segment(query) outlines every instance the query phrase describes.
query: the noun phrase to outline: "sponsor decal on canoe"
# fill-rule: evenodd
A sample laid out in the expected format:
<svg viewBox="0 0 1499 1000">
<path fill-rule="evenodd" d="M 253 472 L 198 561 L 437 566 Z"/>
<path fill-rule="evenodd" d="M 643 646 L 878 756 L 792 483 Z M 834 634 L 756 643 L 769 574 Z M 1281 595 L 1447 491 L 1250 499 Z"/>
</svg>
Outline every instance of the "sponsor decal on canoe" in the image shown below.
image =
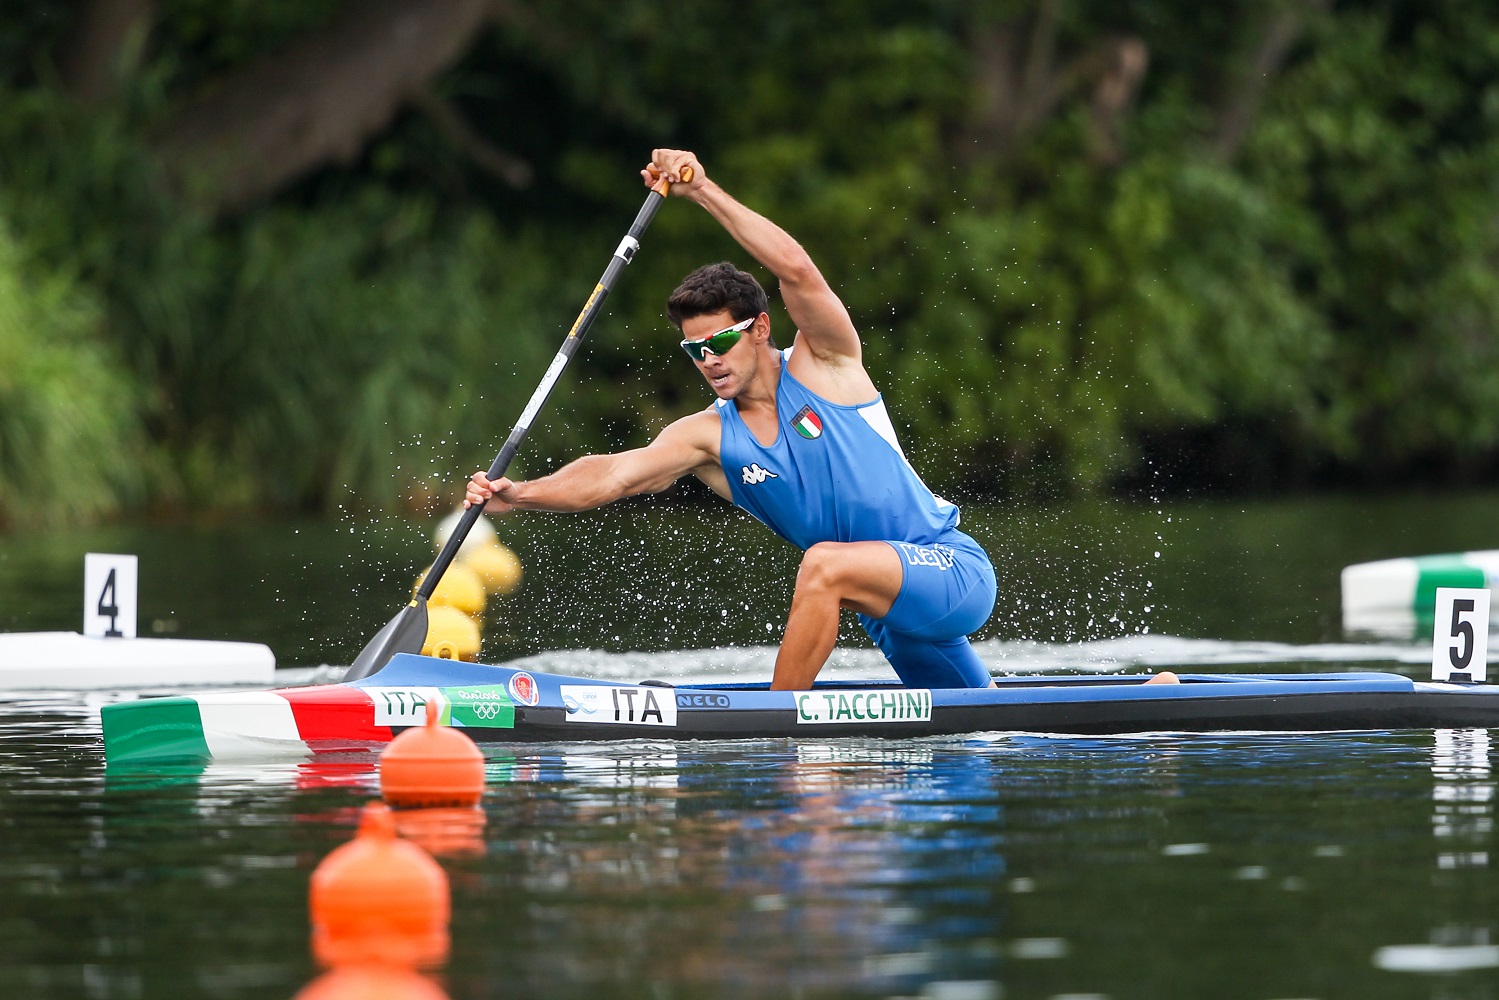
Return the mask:
<svg viewBox="0 0 1499 1000">
<path fill-rule="evenodd" d="M 439 724 L 458 727 L 514 728 L 514 703 L 500 685 L 481 685 L 470 687 L 439 688 L 435 687 L 366 687 L 362 689 L 374 704 L 374 724 L 378 726 L 405 727 L 426 725 L 426 703 L 434 700 L 439 706 Z"/>
<path fill-rule="evenodd" d="M 822 421 L 810 406 L 804 406 L 791 421 L 793 426 L 800 436 L 807 439 L 815 439 L 821 436 L 823 429 Z"/>
<path fill-rule="evenodd" d="M 926 689 L 885 689 L 880 690 L 795 691 L 798 724 L 901 723 L 931 721 L 932 693 Z"/>
<path fill-rule="evenodd" d="M 533 676 L 524 671 L 518 671 L 510 679 L 507 686 L 510 697 L 517 705 L 534 706 L 539 703 L 539 688 Z"/>
<path fill-rule="evenodd" d="M 368 686 L 361 688 L 374 704 L 374 724 L 378 726 L 420 726 L 426 723 L 426 705 L 428 701 L 437 701 L 441 710 L 440 721 L 446 721 L 446 703 L 440 689 L 436 687 L 381 687 Z"/>
<path fill-rule="evenodd" d="M 624 687 L 593 685 L 560 685 L 560 693 L 566 712 L 566 721 L 573 722 L 643 725 L 674 727 L 677 723 L 677 704 L 670 691 L 651 687 Z"/>
<path fill-rule="evenodd" d="M 687 709 L 712 709 L 716 708 L 725 709 L 731 707 L 731 701 L 729 696 L 725 694 L 694 692 L 678 692 L 675 697 L 677 707 Z"/>
<path fill-rule="evenodd" d="M 441 689 L 447 701 L 448 724 L 457 727 L 497 728 L 514 728 L 515 722 L 514 704 L 507 692 L 496 685 L 479 686 Z M 532 682 L 533 692 L 535 681 L 527 676 Z"/>
</svg>

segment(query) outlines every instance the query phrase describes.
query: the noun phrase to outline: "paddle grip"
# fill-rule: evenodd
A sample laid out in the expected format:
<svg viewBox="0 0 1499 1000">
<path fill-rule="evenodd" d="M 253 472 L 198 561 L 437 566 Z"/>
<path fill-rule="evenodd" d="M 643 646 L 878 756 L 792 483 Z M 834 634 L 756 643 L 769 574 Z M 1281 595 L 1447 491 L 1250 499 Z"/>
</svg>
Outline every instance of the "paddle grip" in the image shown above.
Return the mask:
<svg viewBox="0 0 1499 1000">
<path fill-rule="evenodd" d="M 665 175 L 648 166 L 649 171 L 658 178 L 652 189 L 664 197 L 668 195 L 672 182 Z M 680 183 L 690 183 L 695 175 L 695 171 L 690 165 L 681 170 Z"/>
</svg>

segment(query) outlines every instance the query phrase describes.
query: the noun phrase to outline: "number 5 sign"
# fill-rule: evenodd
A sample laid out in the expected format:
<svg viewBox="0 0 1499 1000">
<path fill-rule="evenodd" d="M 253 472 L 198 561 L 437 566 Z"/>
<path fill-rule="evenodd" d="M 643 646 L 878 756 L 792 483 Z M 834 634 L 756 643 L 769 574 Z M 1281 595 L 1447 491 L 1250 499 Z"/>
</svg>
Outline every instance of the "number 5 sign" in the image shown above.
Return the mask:
<svg viewBox="0 0 1499 1000">
<path fill-rule="evenodd" d="M 1486 678 L 1486 661 L 1489 629 L 1490 591 L 1485 588 L 1436 588 L 1432 676 L 1434 681 L 1483 682 Z"/>
<path fill-rule="evenodd" d="M 138 558 L 134 555 L 87 553 L 85 559 L 84 636 L 136 638 Z"/>
</svg>

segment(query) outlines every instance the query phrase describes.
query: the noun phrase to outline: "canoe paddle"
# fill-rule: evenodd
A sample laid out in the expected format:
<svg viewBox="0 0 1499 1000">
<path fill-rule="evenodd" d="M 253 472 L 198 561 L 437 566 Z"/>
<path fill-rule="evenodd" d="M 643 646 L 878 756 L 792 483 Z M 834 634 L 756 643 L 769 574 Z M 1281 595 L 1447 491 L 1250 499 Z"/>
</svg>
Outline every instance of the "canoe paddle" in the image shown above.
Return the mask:
<svg viewBox="0 0 1499 1000">
<path fill-rule="evenodd" d="M 486 475 L 492 480 L 503 476 L 565 367 L 578 350 L 619 277 L 639 249 L 639 240 L 659 209 L 670 189 L 670 182 L 663 174 L 651 189 L 628 232 L 615 251 L 604 272 Z M 409 602 L 365 646 L 342 679 L 350 682 L 376 673 L 397 653 L 418 653 L 423 648 L 428 630 L 427 604 L 469 532 L 483 512 L 483 503 L 468 506 Z M 681 172 L 683 183 L 693 179 L 690 167 Z"/>
</svg>

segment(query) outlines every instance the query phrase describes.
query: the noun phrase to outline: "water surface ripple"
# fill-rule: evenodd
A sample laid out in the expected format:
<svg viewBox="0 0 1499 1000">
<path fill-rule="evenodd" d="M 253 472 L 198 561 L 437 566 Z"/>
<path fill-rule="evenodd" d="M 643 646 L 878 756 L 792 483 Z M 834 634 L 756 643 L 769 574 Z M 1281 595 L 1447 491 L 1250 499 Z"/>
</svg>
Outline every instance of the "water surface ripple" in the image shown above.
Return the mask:
<svg viewBox="0 0 1499 1000">
<path fill-rule="evenodd" d="M 1499 993 L 1492 733 L 1478 729 L 1387 733 L 1151 735 L 1104 739 L 989 732 L 958 739 L 626 743 L 492 748 L 483 827 L 412 831 L 440 839 L 454 900 L 453 953 L 439 980 L 451 998 L 916 998 L 942 1000 L 1398 998 L 1493 1000 Z M 105 768 L 98 706 L 139 692 L 0 694 L 0 998 L 290 998 L 317 975 L 308 947 L 307 879 L 378 791 L 370 762 L 356 759 L 135 769 Z M 1385 669 L 1422 674 L 1430 638 L 1413 632 L 1347 636 L 1339 621 L 1338 570 L 1366 559 L 1492 548 L 1495 493 L 964 507 L 964 526 L 992 552 L 1001 577 L 1001 606 L 977 639 L 986 664 L 1000 673 Z M 637 504 L 576 518 L 508 518 L 500 528 L 526 567 L 525 586 L 485 611 L 484 658 L 625 681 L 766 676 L 795 573 L 795 552 L 724 510 Z M 77 629 L 83 552 L 137 552 L 143 633 L 263 641 L 276 650 L 283 684 L 331 681 L 398 607 L 432 552 L 429 525 L 347 518 L 335 524 L 144 525 L 8 537 L 0 547 L 0 629 Z M 830 676 L 889 676 L 850 622 Z"/>
<path fill-rule="evenodd" d="M 773 997 L 1492 997 L 1494 989 L 1493 781 L 1487 730 L 1394 733 L 1170 735 L 1078 739 L 992 732 L 959 739 L 684 742 L 531 746 L 490 752 L 484 829 L 444 861 L 454 890 L 453 957 L 440 979 L 450 996 Z M 0 997 L 290 997 L 317 973 L 307 952 L 306 881 L 319 859 L 349 836 L 360 806 L 377 792 L 369 763 L 341 759 L 125 770 L 103 767 L 95 695 L 47 694 L 0 700 L 1 927 L 5 943 Z"/>
</svg>

